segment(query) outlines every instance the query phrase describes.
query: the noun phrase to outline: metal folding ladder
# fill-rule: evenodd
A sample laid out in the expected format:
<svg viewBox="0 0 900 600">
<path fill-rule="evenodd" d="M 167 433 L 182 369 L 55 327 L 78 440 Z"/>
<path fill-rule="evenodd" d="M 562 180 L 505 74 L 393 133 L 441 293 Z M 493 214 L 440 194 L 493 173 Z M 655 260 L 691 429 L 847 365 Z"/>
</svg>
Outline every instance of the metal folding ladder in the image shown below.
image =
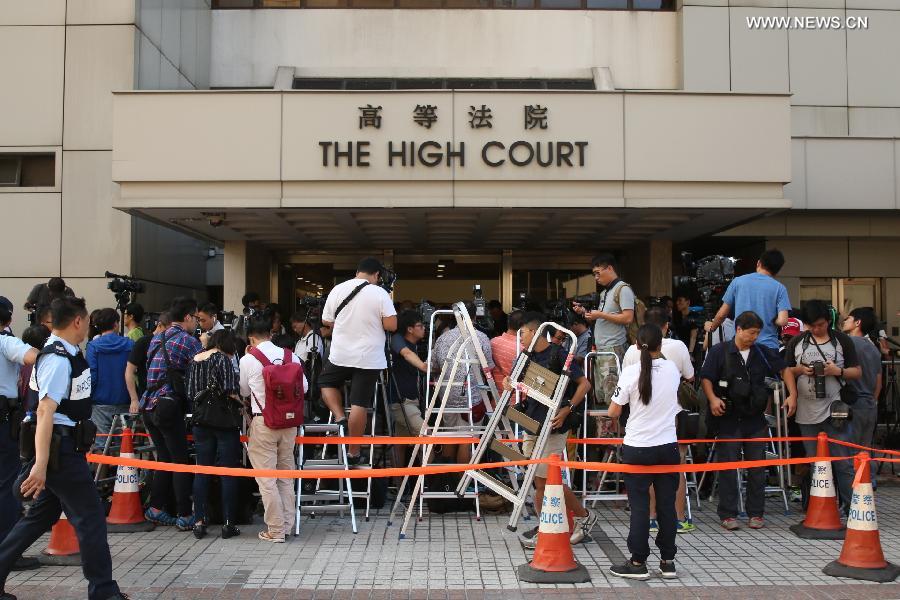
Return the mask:
<svg viewBox="0 0 900 600">
<path fill-rule="evenodd" d="M 475 465 L 481 464 L 485 454 L 490 449 L 509 461 L 530 460 L 541 456 L 552 428 L 552 421 L 567 389 L 570 378 L 569 370 L 577 343 L 577 335 L 556 323 L 546 322 L 539 326 L 528 349 L 518 355 L 509 378 L 522 395 L 547 407 L 548 411 L 543 423 L 539 423 L 510 403 L 513 393 L 509 390 L 504 391 L 491 417 L 470 464 Z M 512 488 L 482 469 L 464 471 L 457 489 L 457 495 L 462 494 L 472 479 L 492 490 L 513 504 L 513 508 L 507 527 L 514 532 L 531 488 L 538 464 L 529 464 L 525 470 L 523 480 L 518 490 Z M 562 373 L 558 375 L 531 361 L 531 355 L 537 341 L 548 327 L 564 332 L 572 340 L 565 360 Z M 518 423 L 525 431 L 537 436 L 531 455 L 526 456 L 509 446 L 506 441 L 513 432 L 508 421 Z"/>
<path fill-rule="evenodd" d="M 139 433 L 146 434 L 146 428 L 140 415 L 135 415 L 128 413 L 121 413 L 123 414 L 114 415 L 108 432 L 99 432 L 107 434 L 101 454 L 105 456 L 109 455 L 111 451 L 121 446 L 121 442 L 114 443 L 114 439 L 116 435 L 121 433 L 128 424 L 127 420 L 131 420 L 131 427 L 132 433 Z M 134 453 L 138 455 L 145 453 L 152 452 L 154 448 L 151 438 L 147 435 L 135 436 L 146 442 L 139 444 L 135 444 Z M 97 464 L 94 476 L 95 485 L 101 482 L 101 475 L 103 465 Z M 105 477 L 102 481 L 115 480 L 116 474 L 114 469 L 111 477 Z"/>
<path fill-rule="evenodd" d="M 350 512 L 353 534 L 358 533 L 354 503 L 354 495 L 350 477 L 335 480 L 337 484 L 337 490 L 321 489 L 321 479 L 317 480 L 314 493 L 303 493 L 303 479 L 298 479 L 296 483 L 296 515 L 295 534 L 299 534 L 302 513 L 306 512 L 314 517 L 317 513 L 337 511 L 342 515 L 346 509 Z M 346 443 L 337 443 L 337 458 L 324 458 L 324 450 L 321 458 L 306 458 L 303 444 L 299 444 L 299 464 L 301 470 L 344 470 L 349 472 L 351 468 L 347 459 Z M 317 425 L 304 425 L 300 427 L 300 438 L 309 435 L 330 435 L 340 437 L 344 436 L 343 426 L 335 424 L 321 424 Z"/>
<path fill-rule="evenodd" d="M 371 416 L 371 424 L 368 432 L 373 441 L 369 445 L 368 462 L 348 466 L 352 470 L 372 470 L 374 466 L 375 439 L 379 406 L 379 401 L 384 409 L 386 418 L 388 435 L 392 435 L 387 400 L 387 390 L 384 372 L 382 372 L 376 384 L 372 406 L 367 409 L 367 415 Z M 372 491 L 372 477 L 365 478 L 366 484 L 365 490 L 353 490 L 353 497 L 357 499 L 365 499 L 366 505 L 364 519 L 368 522 L 370 518 Z M 318 460 L 326 460 L 327 445 L 324 445 Z M 327 426 L 335 427 L 333 414 L 329 414 Z M 345 414 L 349 415 L 352 407 L 344 405 Z M 316 487 L 317 493 L 321 486 L 321 480 L 317 480 Z M 350 396 L 345 388 L 343 395 L 344 400 Z M 348 487 L 352 486 L 352 480 L 348 480 Z M 342 450 L 346 453 L 346 444 Z"/>
<path fill-rule="evenodd" d="M 459 336 L 451 345 L 427 406 L 419 436 L 436 437 L 470 437 L 482 434 L 486 428 L 473 424 L 472 407 L 478 404 L 473 398 L 476 392 L 489 413 L 495 404 L 490 397 L 496 399 L 498 395 L 487 361 L 464 303 L 454 303 L 453 310 L 436 310 L 432 315 L 429 331 L 434 332 L 434 317 L 443 314 L 453 314 L 456 319 Z M 430 491 L 426 489 L 425 475 L 418 475 L 405 511 L 403 524 L 399 533 L 401 540 L 405 537 L 410 519 L 418 500 L 418 511 L 420 520 L 424 510 L 423 503 L 426 498 L 467 498 L 475 500 L 476 518 L 480 520 L 480 507 L 477 482 L 473 491 Z M 408 465 L 414 468 L 420 450 L 422 454 L 422 466 L 428 466 L 436 443 L 415 445 Z M 463 408 L 452 408 L 447 406 L 447 402 L 459 385 L 465 386 L 467 406 Z M 388 526 L 392 525 L 394 515 L 402 503 L 409 476 L 405 476 L 402 481 L 389 517 Z M 444 414 L 460 414 L 468 417 L 468 425 L 448 427 L 443 425 Z M 430 376 L 431 366 L 432 337 L 429 333 L 427 373 Z M 462 383 L 455 382 L 460 369 L 466 371 Z"/>
<path fill-rule="evenodd" d="M 590 471 L 584 471 L 582 481 L 582 502 L 591 502 L 595 506 L 597 501 L 626 501 L 628 496 L 620 491 L 624 485 L 622 473 L 612 473 L 613 479 L 608 481 L 609 471 L 594 471 L 598 477 L 597 485 L 595 490 L 589 490 L 588 480 Z M 617 354 L 607 351 L 591 351 L 584 357 L 584 371 L 586 376 L 593 381 L 593 361 L 600 356 L 610 356 L 614 358 L 616 366 L 616 373 L 621 375 L 621 364 Z M 600 462 L 613 464 L 620 461 L 620 445 L 602 445 Z M 586 438 L 588 429 L 589 419 L 599 417 L 608 417 L 608 409 L 593 408 L 584 411 L 583 431 L 582 435 Z M 585 442 L 582 446 L 582 452 L 586 460 L 589 445 Z M 616 436 L 621 429 L 616 425 Z M 597 437 L 602 437 L 599 431 Z M 612 489 L 603 489 L 610 486 Z M 594 402 L 592 397 L 589 402 Z"/>
</svg>

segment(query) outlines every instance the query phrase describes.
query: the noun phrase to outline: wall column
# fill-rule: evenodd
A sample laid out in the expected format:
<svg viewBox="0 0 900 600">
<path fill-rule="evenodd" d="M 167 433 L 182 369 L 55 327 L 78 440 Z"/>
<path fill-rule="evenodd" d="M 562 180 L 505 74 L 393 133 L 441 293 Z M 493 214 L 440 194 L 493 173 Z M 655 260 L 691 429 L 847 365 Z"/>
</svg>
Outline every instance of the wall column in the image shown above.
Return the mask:
<svg viewBox="0 0 900 600">
<path fill-rule="evenodd" d="M 500 281 L 501 300 L 503 311 L 508 314 L 512 311 L 513 301 L 513 279 L 512 254 L 512 250 L 503 250 L 502 255 Z"/>
<path fill-rule="evenodd" d="M 648 266 L 650 287 L 649 291 L 651 296 L 664 296 L 672 294 L 672 240 L 650 240 L 649 264 Z"/>
<path fill-rule="evenodd" d="M 224 245 L 223 301 L 223 309 L 232 310 L 239 314 L 242 310 L 241 298 L 247 291 L 247 247 L 245 241 L 226 241 Z"/>
</svg>

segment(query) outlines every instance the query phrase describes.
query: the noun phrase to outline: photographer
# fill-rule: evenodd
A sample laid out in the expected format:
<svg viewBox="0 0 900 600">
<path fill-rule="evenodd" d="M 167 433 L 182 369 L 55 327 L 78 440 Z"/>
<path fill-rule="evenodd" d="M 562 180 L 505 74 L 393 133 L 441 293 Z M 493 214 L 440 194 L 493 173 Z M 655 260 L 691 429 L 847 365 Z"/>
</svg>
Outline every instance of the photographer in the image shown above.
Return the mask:
<svg viewBox="0 0 900 600">
<path fill-rule="evenodd" d="M 570 380 L 561 403 L 552 419 L 552 428 L 543 448 L 540 458 L 547 458 L 554 454 L 562 456 L 565 450 L 568 433 L 572 428 L 577 428 L 580 421 L 580 413 L 573 410 L 583 403 L 590 390 L 590 384 L 584 375 L 580 363 L 574 360 L 570 366 Z M 535 335 L 546 317 L 542 314 L 535 312 L 525 313 L 522 320 L 521 338 L 522 347 L 526 349 L 535 341 L 530 358 L 535 363 L 557 374 L 562 374 L 567 354 L 558 344 L 550 344 L 543 335 L 534 340 Z M 565 507 L 574 513 L 574 525 L 569 542 L 575 544 L 581 542 L 597 522 L 598 516 L 595 512 L 584 507 L 568 486 L 564 485 Z M 522 412 L 542 425 L 547 418 L 549 410 L 547 406 L 525 396 L 519 406 Z M 539 464 L 535 471 L 534 483 L 535 487 L 534 505 L 537 511 L 542 505 L 548 469 L 547 464 Z M 525 548 L 536 548 L 538 527 L 521 534 L 520 539 Z M 537 439 L 536 435 L 526 433 L 522 446 L 522 455 L 531 456 Z M 514 390 L 513 382 L 506 378 L 503 387 L 507 390 Z"/>
<path fill-rule="evenodd" d="M 699 326 L 691 317 L 691 301 L 689 296 L 684 293 L 677 293 L 675 300 L 675 308 L 672 318 L 672 328 L 675 336 L 685 344 L 690 354 L 693 355 L 695 351 L 698 334 Z"/>
<path fill-rule="evenodd" d="M 328 295 L 322 317 L 323 324 L 334 327 L 329 357 L 325 362 L 319 380 L 324 402 L 334 415 L 336 423 L 348 426 L 342 398 L 342 389 L 346 381 L 351 380 L 350 397 L 351 410 L 349 422 L 349 436 L 354 437 L 363 435 L 367 422 L 367 410 L 371 405 L 381 372 L 387 367 L 385 348 L 386 339 L 385 332 L 394 332 L 397 327 L 397 315 L 388 292 L 378 285 L 385 268 L 376 258 L 365 258 L 359 263 L 355 278 L 335 286 Z M 350 445 L 348 460 L 354 464 L 361 463 L 360 445 Z"/>
<path fill-rule="evenodd" d="M 807 327 L 806 332 L 793 338 L 785 349 L 785 360 L 797 378 L 798 400 L 796 420 L 804 437 L 815 437 L 820 432 L 824 432 L 831 438 L 849 442 L 855 441 L 852 424 L 848 419 L 831 415 L 834 410 L 837 416 L 848 409 L 839 403 L 853 389 L 847 385 L 847 381 L 859 379 L 862 375 L 855 345 L 849 336 L 831 329 L 831 309 L 826 302 L 819 300 L 809 300 L 803 308 L 803 320 Z M 849 507 L 852 492 L 853 466 L 851 461 L 834 461 L 833 467 L 841 503 Z M 857 451 L 838 444 L 828 444 L 831 456 L 851 456 Z M 803 441 L 807 456 L 816 456 L 816 440 Z M 855 402 L 855 396 L 848 404 Z"/>
<path fill-rule="evenodd" d="M 877 332 L 877 316 L 871 307 L 853 309 L 843 322 L 842 329 L 852 340 L 855 346 L 861 369 L 861 378 L 848 382 L 857 392 L 857 401 L 853 406 L 853 426 L 855 437 L 855 443 L 868 447 L 872 447 L 877 421 L 877 402 L 882 386 L 882 371 L 880 350 L 869 336 Z"/>
<path fill-rule="evenodd" d="M 791 308 L 787 290 L 784 285 L 774 279 L 785 263 L 784 255 L 777 248 L 764 251 L 756 263 L 756 272 L 735 278 L 729 285 L 723 297 L 723 303 L 712 320 L 705 323 L 705 331 L 711 332 L 717 329 L 731 313 L 740 314 L 751 311 L 762 319 L 763 326 L 757 343 L 777 351 L 779 344 L 779 331 L 788 321 L 788 312 Z"/>
<path fill-rule="evenodd" d="M 247 341 L 247 331 L 248 319 L 259 311 L 261 304 L 259 294 L 253 291 L 245 293 L 241 300 L 243 307 L 242 314 L 235 319 L 232 325 L 232 331 L 241 339 Z"/>
<path fill-rule="evenodd" d="M 31 311 L 43 306 L 49 306 L 55 298 L 69 297 L 74 297 L 74 291 L 66 285 L 65 281 L 59 277 L 53 277 L 47 283 L 35 285 L 28 295 L 24 307 L 27 310 Z"/>
<path fill-rule="evenodd" d="M 170 308 L 171 326 L 163 332 L 154 336 L 148 348 L 147 389 L 142 398 L 141 407 L 144 413 L 144 421 L 155 447 L 157 461 L 191 464 L 186 438 L 187 434 L 185 419 L 187 400 L 184 378 L 191 359 L 202 350 L 200 343 L 192 334 L 197 325 L 197 302 L 191 298 L 179 297 L 174 299 Z M 153 475 L 149 506 L 144 516 L 147 520 L 160 525 L 174 525 L 181 531 L 192 531 L 195 521 L 192 511 L 191 492 L 192 481 L 191 474 L 157 471 Z M 174 487 L 177 517 L 168 514 L 165 510 Z"/>
<path fill-rule="evenodd" d="M 417 355 L 417 345 L 425 336 L 425 327 L 419 314 L 412 310 L 402 311 L 398 318 L 397 333 L 391 336 L 392 371 L 393 379 L 390 385 L 389 397 L 394 425 L 394 434 L 398 436 L 418 436 L 421 430 L 423 419 L 420 406 L 419 389 L 419 374 L 427 372 L 427 366 Z"/>
<path fill-rule="evenodd" d="M 508 316 L 502 309 L 502 304 L 497 300 L 491 300 L 487 305 L 490 316 L 493 322 L 493 330 L 490 337 L 493 338 L 503 335 L 508 329 Z"/>
<path fill-rule="evenodd" d="M 295 346 L 294 353 L 308 366 L 311 353 L 314 347 L 320 358 L 322 357 L 324 350 L 324 341 L 320 335 L 315 332 L 312 325 L 310 317 L 310 312 L 296 312 L 291 318 L 291 328 L 297 340 Z"/>
<path fill-rule="evenodd" d="M 700 373 L 703 389 L 709 403 L 710 412 L 717 420 L 718 432 L 716 450 L 717 462 L 731 462 L 740 460 L 743 449 L 743 461 L 763 460 L 765 453 L 766 442 L 730 442 L 731 439 L 768 438 L 768 429 L 765 413 L 769 400 L 769 388 L 765 379 L 782 376 L 788 393 L 785 403 L 789 417 L 797 409 L 797 391 L 794 375 L 775 350 L 756 342 L 763 327 L 762 319 L 750 310 L 740 314 L 736 320 L 736 332 L 734 340 L 718 344 L 709 351 Z M 737 520 L 739 491 L 735 469 L 719 473 L 719 497 L 718 514 L 723 528 L 730 531 L 741 528 Z M 765 484 L 766 468 L 747 469 L 747 496 L 746 511 L 749 517 L 749 528 L 758 529 L 764 527 Z"/>
<path fill-rule="evenodd" d="M 596 351 L 616 353 L 620 362 L 628 347 L 628 328 L 635 318 L 635 297 L 631 286 L 618 277 L 615 259 L 612 254 L 604 253 L 595 257 L 592 262 L 592 272 L 596 281 L 603 289 L 600 294 L 598 310 L 590 310 L 575 301 L 572 310 L 594 324 L 594 340 Z M 607 355 L 597 357 L 595 364 L 594 392 L 599 405 L 608 404 L 617 385 L 616 361 Z"/>
</svg>

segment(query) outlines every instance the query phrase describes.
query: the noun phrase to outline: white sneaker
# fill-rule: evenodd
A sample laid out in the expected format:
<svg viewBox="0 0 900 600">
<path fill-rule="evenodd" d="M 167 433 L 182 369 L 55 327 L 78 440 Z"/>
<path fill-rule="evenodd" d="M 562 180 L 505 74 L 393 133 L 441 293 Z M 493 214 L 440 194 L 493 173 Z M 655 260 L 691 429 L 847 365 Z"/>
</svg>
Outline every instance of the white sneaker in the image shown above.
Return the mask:
<svg viewBox="0 0 900 600">
<path fill-rule="evenodd" d="M 581 542 L 584 538 L 588 536 L 591 531 L 596 524 L 599 518 L 598 514 L 591 509 L 586 508 L 587 514 L 582 517 L 574 516 L 574 522 L 573 531 L 570 537 L 570 543 L 574 545 Z"/>
</svg>

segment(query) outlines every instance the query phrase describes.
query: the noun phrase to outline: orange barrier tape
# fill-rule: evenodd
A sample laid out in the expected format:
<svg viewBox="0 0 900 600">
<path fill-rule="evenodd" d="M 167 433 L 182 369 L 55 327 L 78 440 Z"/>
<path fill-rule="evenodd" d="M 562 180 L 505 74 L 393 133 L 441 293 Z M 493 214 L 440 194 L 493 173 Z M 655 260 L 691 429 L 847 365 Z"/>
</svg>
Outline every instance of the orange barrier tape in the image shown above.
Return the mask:
<svg viewBox="0 0 900 600">
<path fill-rule="evenodd" d="M 856 444 L 835 439 L 828 438 L 828 441 L 835 444 L 865 451 L 873 453 L 885 454 L 895 456 L 900 456 L 900 451 L 896 451 L 887 449 L 875 449 Z M 892 461 L 884 461 L 888 463 Z"/>
<path fill-rule="evenodd" d="M 360 479 L 425 475 L 501 468 L 541 463 L 586 470 L 629 473 L 668 473 L 718 471 L 737 469 L 812 463 L 822 461 L 848 460 L 853 457 L 817 457 L 717 463 L 645 466 L 616 463 L 555 461 L 543 459 L 476 464 L 446 464 L 417 467 L 356 470 L 341 469 L 308 471 L 292 470 L 253 469 L 179 464 L 92 454 L 87 454 L 87 461 L 95 463 L 174 472 L 213 475 L 292 479 Z"/>
<path fill-rule="evenodd" d="M 286 470 L 238 468 L 179 464 L 137 459 L 116 457 L 94 454 L 88 454 L 86 458 L 90 462 L 107 465 L 128 466 L 150 470 L 211 475 L 291 479 L 366 479 L 371 478 L 412 476 L 459 472 L 478 469 L 491 469 L 512 466 L 526 466 L 533 463 L 552 463 L 551 459 L 538 459 L 508 462 L 486 463 L 477 465 L 459 464 L 445 464 L 420 467 L 354 470 Z"/>
<path fill-rule="evenodd" d="M 751 442 L 784 442 L 807 441 L 816 441 L 817 437 L 806 437 L 797 436 L 793 437 L 779 437 L 716 439 L 690 439 L 678 440 L 679 444 L 683 445 L 701 443 Z M 590 445 L 617 445 L 623 443 L 623 438 L 573 438 L 567 440 L 567 443 Z"/>
</svg>

